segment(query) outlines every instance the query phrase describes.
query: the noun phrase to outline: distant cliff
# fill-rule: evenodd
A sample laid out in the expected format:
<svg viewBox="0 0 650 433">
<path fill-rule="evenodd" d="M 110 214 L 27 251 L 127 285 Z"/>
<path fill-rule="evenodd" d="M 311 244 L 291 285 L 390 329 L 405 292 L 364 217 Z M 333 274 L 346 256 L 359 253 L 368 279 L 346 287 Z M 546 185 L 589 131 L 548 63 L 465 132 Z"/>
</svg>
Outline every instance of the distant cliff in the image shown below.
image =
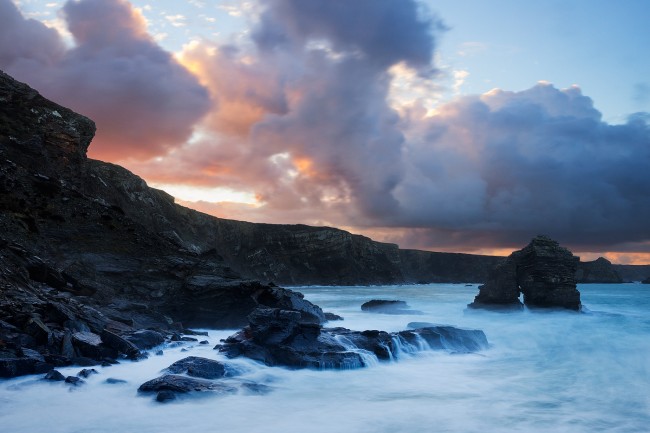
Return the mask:
<svg viewBox="0 0 650 433">
<path fill-rule="evenodd" d="M 594 261 L 586 262 L 579 262 L 576 277 L 578 283 L 620 283 L 624 282 L 621 276 L 612 263 L 603 257 L 600 257 Z"/>
<path fill-rule="evenodd" d="M 226 281 L 246 278 L 286 285 L 324 284 L 329 285 L 416 283 L 439 282 L 483 282 L 492 268 L 505 258 L 478 255 L 402 250 L 393 244 L 382 243 L 335 228 L 292 225 L 257 224 L 217 218 L 177 205 L 169 194 L 149 187 L 142 179 L 122 167 L 85 158 L 86 150 L 94 134 L 94 125 L 91 121 L 41 97 L 36 91 L 0 73 L 0 84 L 6 95 L 0 121 L 0 153 L 2 222 L 6 240 L 23 244 L 52 261 L 53 266 L 82 281 L 124 281 L 119 291 L 155 295 L 162 299 L 178 289 L 164 279 L 176 271 L 166 262 L 170 257 L 183 256 L 182 261 L 200 261 Z M 608 263 L 581 264 L 579 282 L 618 282 Z M 629 268 L 616 267 L 626 280 Z"/>
<path fill-rule="evenodd" d="M 616 270 L 621 276 L 625 282 L 642 281 L 650 278 L 650 265 L 613 265 Z"/>
</svg>

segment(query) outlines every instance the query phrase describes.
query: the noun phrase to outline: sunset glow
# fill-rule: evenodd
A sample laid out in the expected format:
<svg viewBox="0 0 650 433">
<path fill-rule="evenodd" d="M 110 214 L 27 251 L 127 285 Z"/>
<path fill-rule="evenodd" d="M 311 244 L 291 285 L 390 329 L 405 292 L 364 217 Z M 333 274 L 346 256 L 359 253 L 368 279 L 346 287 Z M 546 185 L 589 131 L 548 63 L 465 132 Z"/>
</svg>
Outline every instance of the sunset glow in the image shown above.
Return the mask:
<svg viewBox="0 0 650 433">
<path fill-rule="evenodd" d="M 542 5 L 500 0 L 486 4 L 480 1 L 386 0 L 341 5 L 340 9 L 323 0 L 311 0 L 315 8 L 290 0 L 149 3 L 143 0 L 87 0 L 60 2 L 1 0 L 0 33 L 8 32 L 0 43 L 0 67 L 55 100 L 96 120 L 98 130 L 87 155 L 123 165 L 187 205 L 216 215 L 260 222 L 330 224 L 411 248 L 504 255 L 539 233 L 548 234 L 586 258 L 604 257 L 620 263 L 649 263 L 650 165 L 650 61 L 636 45 L 648 31 L 643 17 L 650 13 L 648 2 L 633 0 L 618 8 L 606 3 L 570 2 L 565 13 Z M 595 22 L 610 29 L 607 35 L 592 31 Z"/>
</svg>

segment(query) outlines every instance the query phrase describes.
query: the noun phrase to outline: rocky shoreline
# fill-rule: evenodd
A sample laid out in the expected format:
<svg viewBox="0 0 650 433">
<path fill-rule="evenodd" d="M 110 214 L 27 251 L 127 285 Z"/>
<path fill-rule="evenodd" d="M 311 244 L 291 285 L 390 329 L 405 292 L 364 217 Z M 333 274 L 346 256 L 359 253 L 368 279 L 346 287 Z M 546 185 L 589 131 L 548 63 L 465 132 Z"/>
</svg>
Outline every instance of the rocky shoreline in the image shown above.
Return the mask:
<svg viewBox="0 0 650 433">
<path fill-rule="evenodd" d="M 54 368 L 73 364 L 83 366 L 109 364 L 123 358 L 138 359 L 146 349 L 189 333 L 192 327 L 227 329 L 248 327 L 255 336 L 255 325 L 249 322 L 263 311 L 299 318 L 290 334 L 298 331 L 304 344 L 323 344 L 322 339 L 351 339 L 370 347 L 369 336 L 340 328 L 322 328 L 327 319 L 337 319 L 306 300 L 297 292 L 279 287 L 269 281 L 287 284 L 386 284 L 413 282 L 485 281 L 491 268 L 505 258 L 403 250 L 337 229 L 321 227 L 257 224 L 219 219 L 177 205 L 168 193 L 148 187 L 143 180 L 119 166 L 86 158 L 86 151 L 96 130 L 93 121 L 42 97 L 39 93 L 0 71 L 0 312 L 0 378 L 47 372 Z M 260 339 L 241 332 L 224 346 L 229 354 L 251 352 Z M 408 337 L 385 334 L 379 334 L 385 346 L 393 338 Z M 608 267 L 601 262 L 589 277 Z M 283 363 L 264 356 L 264 362 Z"/>
</svg>

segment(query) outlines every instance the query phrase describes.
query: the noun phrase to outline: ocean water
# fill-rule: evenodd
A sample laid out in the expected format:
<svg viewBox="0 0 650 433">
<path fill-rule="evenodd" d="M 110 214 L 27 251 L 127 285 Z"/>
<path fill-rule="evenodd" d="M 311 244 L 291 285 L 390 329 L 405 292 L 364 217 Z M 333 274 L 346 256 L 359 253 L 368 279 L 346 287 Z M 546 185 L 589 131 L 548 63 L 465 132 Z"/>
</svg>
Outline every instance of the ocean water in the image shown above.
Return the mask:
<svg viewBox="0 0 650 433">
<path fill-rule="evenodd" d="M 367 368 L 347 371 L 292 370 L 267 367 L 245 359 L 231 360 L 244 374 L 230 381 L 253 381 L 271 386 L 271 392 L 265 395 L 240 394 L 186 398 L 163 405 L 137 393 L 138 385 L 159 375 L 162 369 L 187 355 L 224 359 L 211 347 L 234 331 L 210 331 L 210 346 L 189 343 L 179 347 L 163 347 L 164 355 L 134 363 L 126 361 L 118 365 L 101 369 L 77 389 L 61 383 L 45 383 L 35 376 L 0 381 L 0 431 L 4 433 L 111 432 L 239 432 L 272 433 L 313 432 L 317 433 L 376 432 L 396 433 L 441 432 L 628 432 L 633 433 L 650 432 L 650 285 L 579 285 L 586 314 L 559 311 L 510 313 L 468 312 L 464 309 L 477 292 L 477 286 L 435 284 L 411 286 L 356 287 L 297 287 L 310 300 L 346 319 L 332 324 L 353 329 L 403 330 L 410 321 L 422 321 L 484 330 L 491 347 L 479 353 L 462 355 L 440 352 L 403 353 L 396 362 L 382 362 Z M 417 314 L 407 315 L 387 315 L 361 312 L 360 305 L 369 299 L 404 299 Z M 126 380 L 124 384 L 105 384 L 108 377 Z M 81 367 L 60 369 L 65 374 L 76 374 Z"/>
</svg>

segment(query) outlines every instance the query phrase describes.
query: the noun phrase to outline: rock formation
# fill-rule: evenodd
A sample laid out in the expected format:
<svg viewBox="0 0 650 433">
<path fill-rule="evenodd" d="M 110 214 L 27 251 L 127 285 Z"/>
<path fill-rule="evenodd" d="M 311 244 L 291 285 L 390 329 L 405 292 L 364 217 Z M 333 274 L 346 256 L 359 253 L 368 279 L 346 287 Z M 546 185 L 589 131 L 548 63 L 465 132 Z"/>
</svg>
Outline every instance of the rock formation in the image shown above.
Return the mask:
<svg viewBox="0 0 650 433">
<path fill-rule="evenodd" d="M 550 238 L 543 236 L 538 236 L 532 240 L 530 244 L 521 250 L 513 252 L 506 261 L 497 266 L 491 273 L 487 282 L 479 288 L 479 293 L 469 308 L 521 308 L 519 293 L 523 293 L 524 304 L 530 307 L 557 307 L 577 310 L 581 309 L 580 294 L 576 288 L 576 270 L 579 258 Z"/>
<path fill-rule="evenodd" d="M 237 333 L 229 337 L 220 345 L 215 348 L 229 357 L 245 356 L 272 366 L 285 366 L 294 368 L 349 369 L 367 366 L 371 361 L 396 359 L 402 350 L 413 352 L 427 349 L 436 350 L 447 350 L 459 353 L 466 353 L 478 351 L 487 347 L 487 339 L 481 330 L 465 330 L 447 326 L 436 326 L 391 333 L 373 330 L 360 332 L 342 328 L 324 328 L 320 325 L 303 322 L 297 312 L 277 309 L 259 308 L 249 315 L 249 325 Z"/>
</svg>

